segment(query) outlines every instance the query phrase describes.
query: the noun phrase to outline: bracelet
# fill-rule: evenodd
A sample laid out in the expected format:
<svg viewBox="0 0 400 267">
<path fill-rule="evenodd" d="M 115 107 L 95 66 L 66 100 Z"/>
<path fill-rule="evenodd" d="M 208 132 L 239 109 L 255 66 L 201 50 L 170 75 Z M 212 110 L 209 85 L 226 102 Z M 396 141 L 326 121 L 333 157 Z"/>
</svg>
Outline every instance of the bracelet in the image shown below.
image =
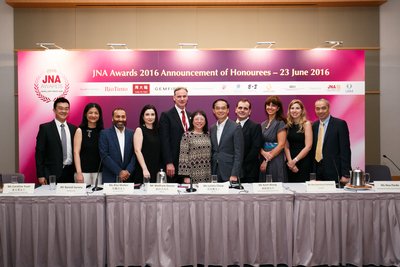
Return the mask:
<svg viewBox="0 0 400 267">
<path fill-rule="evenodd" d="M 296 157 L 292 160 L 295 161 L 297 163 L 298 162 L 298 158 Z"/>
</svg>

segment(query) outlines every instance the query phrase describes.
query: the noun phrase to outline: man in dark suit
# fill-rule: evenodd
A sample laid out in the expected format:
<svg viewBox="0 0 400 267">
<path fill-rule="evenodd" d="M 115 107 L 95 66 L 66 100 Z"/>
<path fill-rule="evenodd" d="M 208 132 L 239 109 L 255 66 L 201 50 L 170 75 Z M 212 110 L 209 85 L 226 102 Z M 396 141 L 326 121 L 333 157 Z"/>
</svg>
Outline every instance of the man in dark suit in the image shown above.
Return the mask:
<svg viewBox="0 0 400 267">
<path fill-rule="evenodd" d="M 174 107 L 167 111 L 162 113 L 160 117 L 160 129 L 161 149 L 163 162 L 168 178 L 168 182 L 177 183 L 182 183 L 182 177 L 178 177 L 179 170 L 178 172 L 179 160 L 180 144 L 183 133 L 189 129 L 189 123 L 190 113 L 185 109 L 188 101 L 188 90 L 184 87 L 177 87 L 174 91 L 173 101 L 175 103 Z"/>
<path fill-rule="evenodd" d="M 210 130 L 212 150 L 212 173 L 218 175 L 218 181 L 223 182 L 229 181 L 233 182 L 237 182 L 238 178 L 241 174 L 241 166 L 243 158 L 244 141 L 241 126 L 228 118 L 229 112 L 229 103 L 223 99 L 217 99 L 213 104 L 213 112 L 218 122 L 212 126 Z"/>
<path fill-rule="evenodd" d="M 249 118 L 251 114 L 251 102 L 247 99 L 240 99 L 237 103 L 235 112 L 237 116 L 236 123 L 241 124 L 244 140 L 244 148 L 242 168 L 242 172 L 241 183 L 249 183 L 258 182 L 259 178 L 259 152 L 261 147 L 262 137 L 262 133 L 260 124 L 255 123 Z"/>
<path fill-rule="evenodd" d="M 48 179 L 49 175 L 56 175 L 58 183 L 74 183 L 74 178 L 73 149 L 72 141 L 77 127 L 65 121 L 69 115 L 70 103 L 66 98 L 61 97 L 61 98 L 56 99 L 53 105 L 53 111 L 55 115 L 55 119 L 49 122 L 40 125 L 36 140 L 35 158 L 36 162 L 36 171 L 39 184 L 43 185 L 48 184 Z"/>
<path fill-rule="evenodd" d="M 316 174 L 318 180 L 340 180 L 340 183 L 345 184 L 349 182 L 349 172 L 351 169 L 351 154 L 349 132 L 346 121 L 330 116 L 330 105 L 328 100 L 324 99 L 320 99 L 315 102 L 315 112 L 319 120 L 313 123 L 313 143 L 314 163 Z"/>
<path fill-rule="evenodd" d="M 134 171 L 135 159 L 133 145 L 133 130 L 126 128 L 127 119 L 125 110 L 121 108 L 115 108 L 112 113 L 112 117 L 113 127 L 100 131 L 99 142 L 99 151 L 103 166 L 102 179 L 104 183 L 127 182 L 130 177 L 130 174 Z"/>
</svg>

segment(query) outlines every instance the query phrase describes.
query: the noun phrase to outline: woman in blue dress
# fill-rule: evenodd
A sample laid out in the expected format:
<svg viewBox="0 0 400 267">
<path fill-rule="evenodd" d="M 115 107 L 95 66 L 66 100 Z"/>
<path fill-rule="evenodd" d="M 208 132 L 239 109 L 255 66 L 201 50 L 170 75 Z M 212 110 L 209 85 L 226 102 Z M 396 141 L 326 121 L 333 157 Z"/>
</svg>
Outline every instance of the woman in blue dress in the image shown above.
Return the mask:
<svg viewBox="0 0 400 267">
<path fill-rule="evenodd" d="M 272 175 L 273 182 L 286 182 L 287 180 L 286 169 L 284 155 L 284 150 L 286 139 L 286 120 L 283 114 L 283 108 L 281 100 L 278 96 L 271 96 L 266 99 L 265 106 L 265 110 L 268 118 L 261 124 L 263 141 L 263 146 L 260 151 L 262 162 L 260 166 L 261 180 L 268 174 Z"/>
</svg>

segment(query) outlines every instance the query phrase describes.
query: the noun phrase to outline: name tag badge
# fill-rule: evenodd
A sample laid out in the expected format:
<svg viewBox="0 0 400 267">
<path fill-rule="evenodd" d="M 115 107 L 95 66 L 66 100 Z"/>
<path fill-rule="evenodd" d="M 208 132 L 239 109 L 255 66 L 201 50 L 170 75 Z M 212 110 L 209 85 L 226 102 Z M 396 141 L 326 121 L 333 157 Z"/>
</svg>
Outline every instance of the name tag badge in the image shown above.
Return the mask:
<svg viewBox="0 0 400 267">
<path fill-rule="evenodd" d="M 400 181 L 374 181 L 374 185 L 375 191 L 385 191 L 400 192 Z"/>
<path fill-rule="evenodd" d="M 198 192 L 201 194 L 229 194 L 229 182 L 224 182 L 226 183 L 199 183 L 198 186 Z"/>
<path fill-rule="evenodd" d="M 86 194 L 86 184 L 84 183 L 58 183 L 56 187 L 56 194 L 59 195 L 82 195 Z"/>
<path fill-rule="evenodd" d="M 150 194 L 177 194 L 178 192 L 178 184 L 174 183 L 150 183 L 147 189 L 147 193 Z"/>
<path fill-rule="evenodd" d="M 128 194 L 134 194 L 134 183 L 104 183 L 103 187 L 104 191 L 104 193 L 110 195 L 123 194 L 127 195 Z"/>
<path fill-rule="evenodd" d="M 283 193 L 284 191 L 283 184 L 280 182 L 276 182 L 274 183 L 253 183 L 253 193 L 259 194 L 268 193 Z"/>
<path fill-rule="evenodd" d="M 309 192 L 315 193 L 326 192 L 336 192 L 336 185 L 335 181 L 306 181 L 306 191 Z"/>
<path fill-rule="evenodd" d="M 34 192 L 34 183 L 18 183 L 20 184 L 5 183 L 3 186 L 3 194 L 33 194 Z"/>
</svg>

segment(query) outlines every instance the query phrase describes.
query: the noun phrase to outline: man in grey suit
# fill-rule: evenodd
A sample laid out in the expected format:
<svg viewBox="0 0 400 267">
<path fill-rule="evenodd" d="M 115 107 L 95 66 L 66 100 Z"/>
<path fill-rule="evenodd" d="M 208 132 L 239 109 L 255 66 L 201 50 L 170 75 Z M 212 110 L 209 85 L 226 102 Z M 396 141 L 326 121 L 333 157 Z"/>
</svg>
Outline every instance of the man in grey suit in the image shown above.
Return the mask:
<svg viewBox="0 0 400 267">
<path fill-rule="evenodd" d="M 213 104 L 213 112 L 218 122 L 212 126 L 210 130 L 212 149 L 212 173 L 218 175 L 218 182 L 224 182 L 228 181 L 237 182 L 241 174 L 241 166 L 243 158 L 244 142 L 242 130 L 241 126 L 228 118 L 229 112 L 229 103 L 224 99 L 216 99 Z"/>
</svg>

